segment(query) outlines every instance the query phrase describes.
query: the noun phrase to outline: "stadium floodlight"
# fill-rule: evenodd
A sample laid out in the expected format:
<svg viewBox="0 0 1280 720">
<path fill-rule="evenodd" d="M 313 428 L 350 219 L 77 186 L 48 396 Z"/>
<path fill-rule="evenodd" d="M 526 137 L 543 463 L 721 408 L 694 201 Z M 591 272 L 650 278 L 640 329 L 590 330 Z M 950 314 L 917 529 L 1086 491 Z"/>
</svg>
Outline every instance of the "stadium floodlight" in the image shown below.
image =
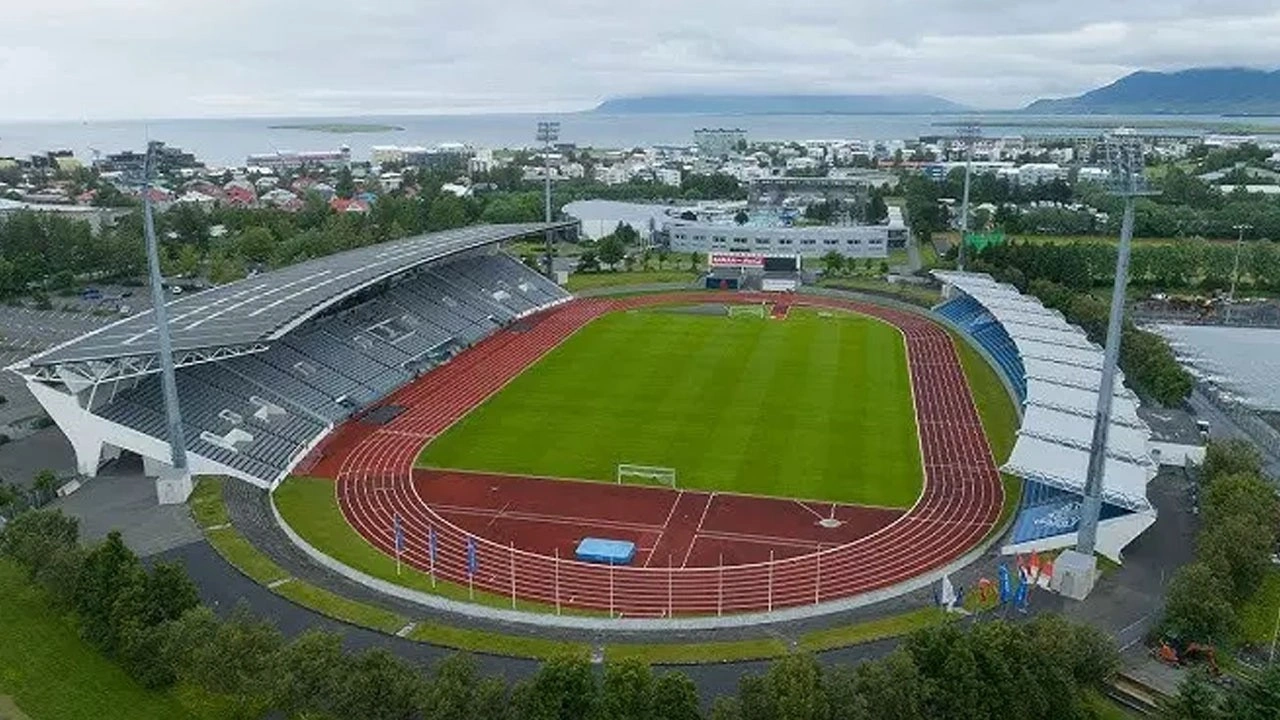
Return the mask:
<svg viewBox="0 0 1280 720">
<path fill-rule="evenodd" d="M 148 145 L 144 163 L 142 185 L 144 230 L 152 300 L 156 325 L 162 384 L 168 430 L 171 460 L 174 471 L 181 476 L 187 475 L 187 463 L 184 434 L 176 389 L 175 369 L 172 352 L 172 344 L 162 281 L 151 199 L 152 179 L 156 161 L 156 155 L 162 143 L 151 141 Z"/>
<path fill-rule="evenodd" d="M 1095 551 L 1108 437 L 1122 329 L 1129 260 L 1134 221 L 1134 205 L 1137 197 L 1159 194 L 1147 186 L 1143 171 L 1143 148 L 1141 139 L 1131 131 L 1117 130 L 1106 138 L 1106 152 L 1110 176 L 1108 192 L 1124 199 L 1124 208 L 1101 377 L 1079 524 L 1076 552 L 1092 560 Z"/>
<path fill-rule="evenodd" d="M 980 127 L 975 123 L 966 123 L 958 128 L 954 137 L 958 140 L 964 140 L 966 145 L 965 158 L 965 168 L 961 212 L 960 244 L 959 246 L 957 268 L 961 273 L 965 270 L 966 262 L 966 237 L 968 230 L 970 213 L 969 209 L 973 151 L 976 141 L 980 135 Z"/>
<path fill-rule="evenodd" d="M 1240 258 L 1243 242 L 1245 232 L 1253 229 L 1252 225 L 1245 223 L 1233 225 L 1233 229 L 1238 230 L 1238 238 L 1235 250 L 1232 278 L 1225 318 L 1227 324 L 1230 324 L 1232 312 L 1235 300 L 1235 296 L 1239 273 L 1239 268 Z"/>
<path fill-rule="evenodd" d="M 548 224 L 552 222 L 550 157 L 553 144 L 559 139 L 560 123 L 556 121 L 538 121 L 535 139 L 543 145 L 544 175 L 544 198 L 545 220 Z M 554 272 L 552 267 L 554 234 L 549 228 L 546 234 L 546 270 L 547 276 L 554 279 Z"/>
</svg>

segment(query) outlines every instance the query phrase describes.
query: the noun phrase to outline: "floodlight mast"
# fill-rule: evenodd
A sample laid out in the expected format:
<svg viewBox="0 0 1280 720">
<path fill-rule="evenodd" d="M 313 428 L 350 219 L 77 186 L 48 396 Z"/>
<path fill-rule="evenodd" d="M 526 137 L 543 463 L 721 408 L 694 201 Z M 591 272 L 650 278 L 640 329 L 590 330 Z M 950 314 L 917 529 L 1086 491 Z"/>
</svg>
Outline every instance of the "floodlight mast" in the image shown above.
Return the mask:
<svg viewBox="0 0 1280 720">
<path fill-rule="evenodd" d="M 969 224 L 969 210 L 973 149 L 981 130 L 975 123 L 969 123 L 960 127 L 957 137 L 966 141 L 965 166 L 961 214 L 960 244 L 958 254 L 958 270 L 964 272 L 966 264 L 966 240 Z"/>
<path fill-rule="evenodd" d="M 187 469 L 185 441 L 177 395 L 172 345 L 162 282 L 151 200 L 152 178 L 155 162 L 155 155 L 160 143 L 152 141 L 148 143 L 144 164 L 142 192 L 144 229 L 148 262 L 152 302 L 154 307 L 162 381 L 172 466 L 178 473 L 185 474 Z"/>
<path fill-rule="evenodd" d="M 555 121 L 538 121 L 537 126 L 536 141 L 543 143 L 544 175 L 544 194 L 545 222 L 549 224 L 552 220 L 550 158 L 550 153 L 554 142 L 558 140 L 559 135 L 560 123 Z M 554 278 L 553 261 L 553 231 L 548 229 L 546 233 L 546 272 L 548 277 Z"/>
<path fill-rule="evenodd" d="M 1235 297 L 1239 273 L 1240 257 L 1244 239 L 1245 232 L 1253 229 L 1252 225 L 1245 223 L 1233 225 L 1233 229 L 1238 230 L 1238 239 L 1236 245 L 1231 284 L 1225 316 L 1226 323 L 1230 324 L 1232 317 L 1232 312 L 1235 301 Z"/>
<path fill-rule="evenodd" d="M 1078 532 L 1076 551 L 1092 559 L 1095 552 L 1108 438 L 1121 339 L 1130 252 L 1134 221 L 1134 205 L 1137 197 L 1159 194 L 1147 187 L 1143 173 L 1143 152 L 1141 139 L 1130 131 L 1118 130 L 1106 138 L 1106 145 L 1112 194 L 1124 198 L 1124 208 L 1102 369 Z"/>
</svg>

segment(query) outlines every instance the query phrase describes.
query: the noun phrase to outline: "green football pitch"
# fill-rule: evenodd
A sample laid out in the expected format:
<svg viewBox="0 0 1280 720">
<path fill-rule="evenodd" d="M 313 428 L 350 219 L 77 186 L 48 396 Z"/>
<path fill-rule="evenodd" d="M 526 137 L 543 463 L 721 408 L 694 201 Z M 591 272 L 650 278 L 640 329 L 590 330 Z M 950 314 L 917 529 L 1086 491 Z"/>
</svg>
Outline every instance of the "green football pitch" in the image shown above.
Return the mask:
<svg viewBox="0 0 1280 720">
<path fill-rule="evenodd" d="M 657 308 L 604 315 L 579 331 L 432 442 L 419 455 L 420 466 L 613 481 L 619 463 L 675 468 L 679 487 L 899 507 L 911 506 L 921 490 L 923 476 L 904 344 L 898 329 L 865 316 L 793 308 L 787 320 L 702 314 Z"/>
</svg>

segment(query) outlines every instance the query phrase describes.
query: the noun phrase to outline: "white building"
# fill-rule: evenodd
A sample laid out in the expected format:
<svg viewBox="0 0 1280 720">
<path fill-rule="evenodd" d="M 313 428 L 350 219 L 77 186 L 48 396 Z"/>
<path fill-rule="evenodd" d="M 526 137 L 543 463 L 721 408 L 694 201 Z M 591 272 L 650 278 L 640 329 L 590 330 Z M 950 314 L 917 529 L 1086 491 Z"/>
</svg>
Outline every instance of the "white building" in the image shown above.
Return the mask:
<svg viewBox="0 0 1280 720">
<path fill-rule="evenodd" d="M 718 157 L 728 155 L 733 153 L 746 142 L 746 131 L 741 129 L 711 128 L 702 128 L 694 131 L 694 138 L 695 144 L 701 154 Z"/>
<path fill-rule="evenodd" d="M 681 186 L 682 182 L 682 174 L 679 169 L 667 168 L 657 168 L 654 171 L 656 181 L 665 185 L 677 187 Z"/>
<path fill-rule="evenodd" d="M 864 258 L 887 258 L 891 229 L 888 225 L 864 226 L 774 227 L 724 224 L 674 223 L 666 226 L 672 250 L 677 252 L 722 253 L 743 253 L 789 255 L 816 258 L 833 251 L 845 257 Z"/>
</svg>

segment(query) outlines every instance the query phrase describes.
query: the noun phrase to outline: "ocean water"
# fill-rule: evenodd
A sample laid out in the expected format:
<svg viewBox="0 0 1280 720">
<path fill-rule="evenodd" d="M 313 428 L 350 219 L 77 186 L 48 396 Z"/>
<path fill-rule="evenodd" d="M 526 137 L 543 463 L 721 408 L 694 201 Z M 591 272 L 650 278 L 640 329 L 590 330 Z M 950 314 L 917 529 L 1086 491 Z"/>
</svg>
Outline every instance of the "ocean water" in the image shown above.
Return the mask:
<svg viewBox="0 0 1280 720">
<path fill-rule="evenodd" d="M 1163 132 L 1178 134 L 1194 133 L 1198 122 L 1208 129 L 1234 120 L 1212 116 L 1090 116 L 1086 117 L 1001 115 L 979 116 L 917 115 L 611 115 L 587 112 L 543 115 L 516 114 L 299 118 L 202 119 L 0 123 L 0 156 L 22 156 L 54 149 L 68 149 L 84 160 L 90 160 L 94 151 L 110 153 L 128 149 L 142 150 L 150 138 L 191 151 L 211 166 L 241 165 L 248 154 L 285 150 L 330 150 L 347 144 L 356 159 L 367 159 L 372 145 L 431 145 L 444 142 L 462 142 L 481 147 L 531 147 L 537 121 L 554 120 L 561 122 L 560 141 L 586 146 L 615 148 L 659 144 L 690 144 L 695 129 L 706 127 L 744 128 L 750 140 L 860 139 L 865 140 L 914 139 L 924 135 L 952 134 L 954 122 L 965 120 L 1001 124 L 984 130 L 987 135 L 1025 135 L 1098 134 L 1100 124 L 1119 126 L 1145 121 L 1179 124 Z M 397 126 L 404 129 L 382 132 L 338 133 L 270 127 L 294 123 L 377 124 Z M 1267 122 L 1265 118 L 1234 119 L 1238 123 Z"/>
</svg>

